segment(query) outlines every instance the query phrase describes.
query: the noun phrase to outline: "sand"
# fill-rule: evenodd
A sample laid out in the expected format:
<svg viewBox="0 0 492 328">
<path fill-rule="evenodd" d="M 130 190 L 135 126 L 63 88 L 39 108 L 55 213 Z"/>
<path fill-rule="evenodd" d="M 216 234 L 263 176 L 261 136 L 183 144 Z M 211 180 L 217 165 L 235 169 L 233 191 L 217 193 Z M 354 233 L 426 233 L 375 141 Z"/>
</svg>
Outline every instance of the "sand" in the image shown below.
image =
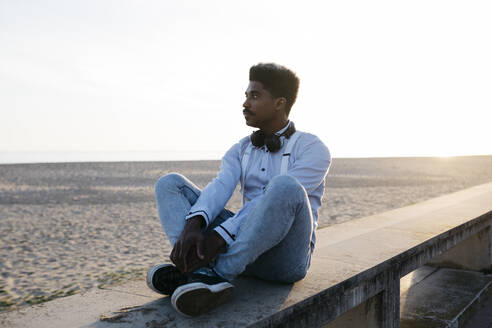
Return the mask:
<svg viewBox="0 0 492 328">
<path fill-rule="evenodd" d="M 220 161 L 189 161 L 182 162 L 71 163 L 0 165 L 0 311 L 4 311 L 132 279 L 141 278 L 148 268 L 155 264 L 167 261 L 170 249 L 158 219 L 153 193 L 154 183 L 160 176 L 170 172 L 181 172 L 202 188 L 215 176 L 220 165 Z M 319 226 L 324 227 L 414 203 L 486 182 L 492 181 L 492 156 L 432 158 L 334 159 L 327 181 L 327 187 L 319 215 Z M 240 198 L 237 190 L 227 207 L 235 212 L 240 206 Z"/>
</svg>

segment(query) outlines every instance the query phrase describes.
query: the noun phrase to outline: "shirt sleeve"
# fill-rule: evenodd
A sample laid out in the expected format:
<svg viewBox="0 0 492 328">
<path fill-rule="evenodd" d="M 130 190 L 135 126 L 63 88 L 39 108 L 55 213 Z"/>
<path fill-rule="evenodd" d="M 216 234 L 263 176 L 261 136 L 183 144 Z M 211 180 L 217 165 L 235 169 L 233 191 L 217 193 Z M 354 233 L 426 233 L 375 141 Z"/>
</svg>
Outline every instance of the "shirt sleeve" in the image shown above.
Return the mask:
<svg viewBox="0 0 492 328">
<path fill-rule="evenodd" d="M 298 151 L 295 156 L 294 162 L 292 163 L 286 173 L 296 178 L 303 186 L 308 194 L 312 194 L 324 181 L 329 169 L 331 162 L 331 156 L 327 147 L 323 144 L 319 138 L 316 137 L 305 144 L 301 144 L 297 147 Z"/>
<path fill-rule="evenodd" d="M 261 195 L 256 197 L 248 202 L 233 216 L 228 219 L 220 225 L 214 229 L 225 241 L 229 245 L 234 241 L 239 230 L 242 221 L 245 216 L 247 216 L 251 208 L 263 195 Z"/>
<path fill-rule="evenodd" d="M 207 227 L 215 217 L 221 212 L 232 195 L 239 181 L 241 172 L 240 153 L 240 143 L 237 143 L 229 149 L 222 159 L 220 170 L 216 178 L 205 187 L 185 218 L 187 220 L 198 215 L 202 216 L 206 222 Z"/>
</svg>

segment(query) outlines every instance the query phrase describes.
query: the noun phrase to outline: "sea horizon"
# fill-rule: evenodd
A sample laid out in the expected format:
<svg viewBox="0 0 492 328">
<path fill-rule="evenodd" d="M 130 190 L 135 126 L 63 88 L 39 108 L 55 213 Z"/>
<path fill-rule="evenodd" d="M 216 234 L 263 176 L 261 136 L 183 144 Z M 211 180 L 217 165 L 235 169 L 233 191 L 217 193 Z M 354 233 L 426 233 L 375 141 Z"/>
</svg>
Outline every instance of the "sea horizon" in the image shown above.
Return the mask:
<svg viewBox="0 0 492 328">
<path fill-rule="evenodd" d="M 0 151 L 0 165 L 5 164 L 35 164 L 58 163 L 106 162 L 138 162 L 161 161 L 213 161 L 220 160 L 225 152 L 217 150 L 209 150 L 207 151 L 199 150 L 193 151 Z M 442 158 L 463 157 L 486 156 L 491 156 L 492 154 L 464 154 L 462 155 L 443 156 L 435 155 L 406 155 L 356 156 L 335 156 L 332 158 L 358 158 L 362 159 L 377 158 Z"/>
<path fill-rule="evenodd" d="M 55 163 L 93 162 L 129 162 L 152 161 L 178 161 L 201 160 L 220 160 L 223 155 L 221 151 L 207 151 L 198 150 L 194 151 L 0 151 L 0 164 L 32 164 Z"/>
</svg>

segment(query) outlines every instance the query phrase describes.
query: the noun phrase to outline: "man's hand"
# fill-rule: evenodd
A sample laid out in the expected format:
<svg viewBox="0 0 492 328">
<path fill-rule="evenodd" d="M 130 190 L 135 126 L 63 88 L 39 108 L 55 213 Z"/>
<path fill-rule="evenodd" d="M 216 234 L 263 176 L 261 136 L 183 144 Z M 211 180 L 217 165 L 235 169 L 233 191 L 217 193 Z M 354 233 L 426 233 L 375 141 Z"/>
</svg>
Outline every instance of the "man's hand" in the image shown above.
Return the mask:
<svg viewBox="0 0 492 328">
<path fill-rule="evenodd" d="M 176 242 L 170 256 L 171 261 L 175 264 L 178 269 L 184 273 L 193 271 L 188 268 L 188 258 L 192 255 L 195 255 L 190 258 L 197 258 L 202 261 L 205 257 L 202 252 L 203 248 L 203 244 L 205 237 L 201 230 L 201 229 L 205 222 L 201 216 L 197 216 L 187 220 L 184 229 Z M 191 249 L 194 254 L 189 254 Z"/>
<path fill-rule="evenodd" d="M 198 257 L 194 254 L 189 254 L 187 266 L 190 273 L 202 267 L 206 266 L 218 255 L 221 250 L 226 244 L 223 238 L 215 231 L 212 231 L 206 235 L 205 239 L 202 244 L 204 248 L 195 254 L 203 254 L 203 258 Z"/>
</svg>

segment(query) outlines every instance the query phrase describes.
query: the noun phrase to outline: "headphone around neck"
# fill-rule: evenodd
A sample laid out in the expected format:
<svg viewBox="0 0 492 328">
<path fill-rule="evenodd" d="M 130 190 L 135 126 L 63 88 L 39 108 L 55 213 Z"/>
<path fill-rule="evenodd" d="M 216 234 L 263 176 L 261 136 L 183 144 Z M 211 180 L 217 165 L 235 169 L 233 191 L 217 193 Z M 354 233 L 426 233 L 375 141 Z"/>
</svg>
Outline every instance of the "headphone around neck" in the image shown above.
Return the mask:
<svg viewBox="0 0 492 328">
<path fill-rule="evenodd" d="M 260 130 L 253 132 L 250 137 L 252 144 L 256 147 L 262 147 L 264 144 L 270 152 L 274 153 L 278 151 L 282 147 L 282 143 L 279 137 L 285 136 L 288 140 L 296 131 L 294 123 L 291 121 L 288 128 L 280 135 L 273 134 L 269 136 L 265 136 L 264 132 Z"/>
</svg>

